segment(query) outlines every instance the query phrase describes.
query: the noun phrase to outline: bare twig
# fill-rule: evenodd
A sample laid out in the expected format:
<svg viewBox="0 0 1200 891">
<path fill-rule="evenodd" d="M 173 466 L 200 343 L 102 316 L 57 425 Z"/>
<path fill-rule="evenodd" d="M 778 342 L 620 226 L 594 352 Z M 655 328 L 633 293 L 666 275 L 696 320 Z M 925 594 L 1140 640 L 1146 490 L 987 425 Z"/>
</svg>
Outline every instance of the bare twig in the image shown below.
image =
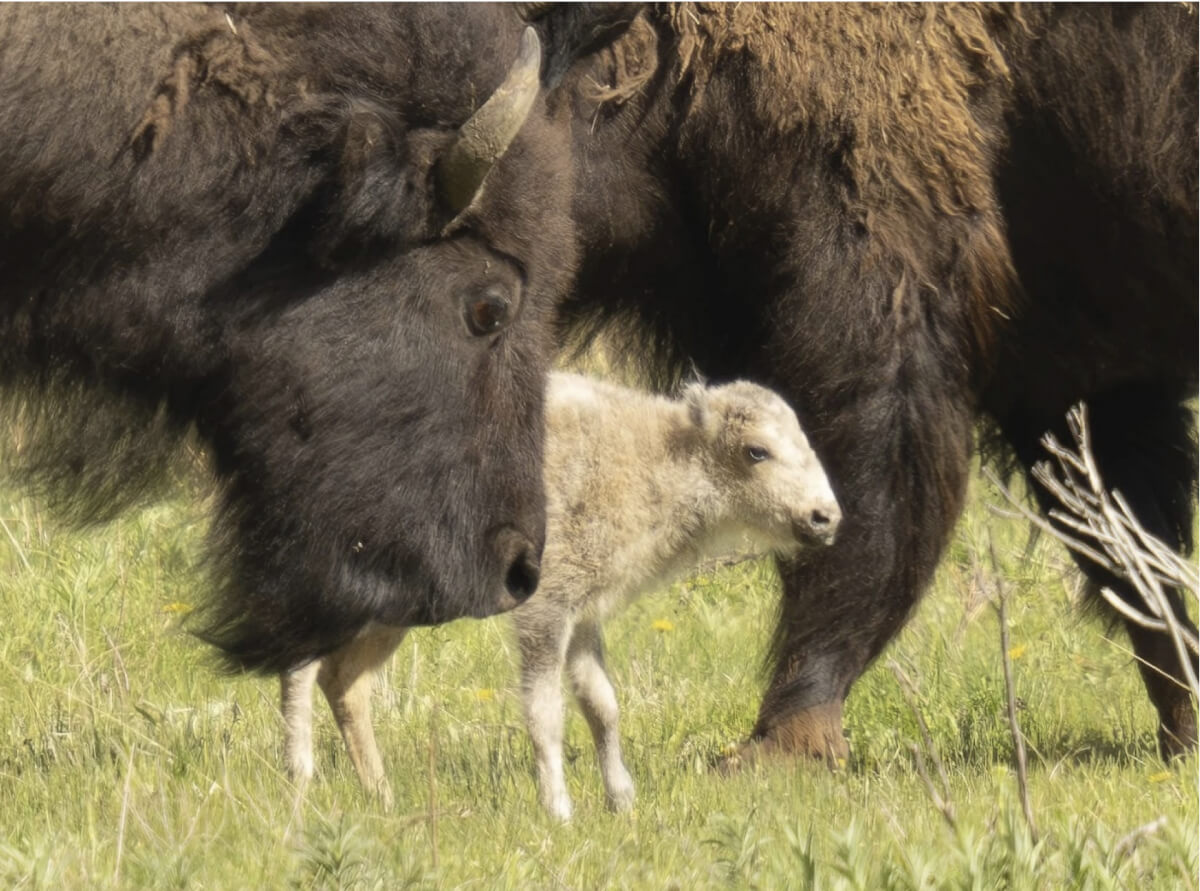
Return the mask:
<svg viewBox="0 0 1200 891">
<path fill-rule="evenodd" d="M 948 775 L 935 747 L 931 736 L 916 702 L 916 688 L 914 683 L 894 659 L 890 659 L 887 664 L 897 680 L 903 696 L 915 717 L 925 750 L 936 767 L 941 787 L 940 791 L 934 784 L 926 768 L 925 756 L 920 745 L 911 744 L 910 749 L 915 758 L 918 772 L 932 800 L 952 830 L 957 828 L 955 810 L 951 796 Z"/>
<path fill-rule="evenodd" d="M 428 770 L 429 804 L 428 822 L 430 829 L 432 867 L 435 872 L 439 869 L 438 840 L 438 811 L 436 769 L 437 751 L 437 726 L 436 722 L 437 710 L 435 706 L 430 715 L 430 729 L 428 751 Z"/>
<path fill-rule="evenodd" d="M 1132 607 L 1119 597 L 1110 587 L 1100 587 L 1099 592 L 1100 596 L 1117 612 L 1128 621 L 1150 630 L 1164 632 L 1168 630 L 1166 622 L 1160 619 L 1152 619 Z"/>
<path fill-rule="evenodd" d="M 1016 760 L 1018 787 L 1023 813 L 1029 829 L 1032 842 L 1037 843 L 1038 835 L 1028 788 L 1027 759 L 1025 740 L 1018 723 L 1014 680 L 1012 670 L 1006 605 L 1007 593 L 1001 578 L 1000 569 L 989 529 L 988 534 L 988 546 L 996 593 L 996 608 L 998 616 L 1003 672 L 1006 694 L 1007 714 Z"/>
<path fill-rule="evenodd" d="M 1172 605 L 1172 589 L 1190 597 L 1194 604 L 1200 597 L 1200 572 L 1141 525 L 1121 492 L 1106 490 L 1093 453 L 1086 408 L 1082 403 L 1072 408 L 1066 418 L 1075 446 L 1074 451 L 1059 443 L 1051 433 L 1041 439 L 1057 466 L 1048 461 L 1040 462 L 1032 469 L 1033 476 L 1063 507 L 1049 511 L 1053 523 L 1033 513 L 1009 492 L 989 470 L 985 474 L 1022 516 L 1075 552 L 1128 583 L 1137 595 L 1137 603 L 1128 601 L 1106 587 L 1099 594 L 1129 623 L 1168 635 L 1180 664 L 1183 682 L 1194 696 L 1200 697 L 1195 658 L 1200 652 L 1200 640 L 1186 620 L 1186 609 L 1177 614 Z"/>
<path fill-rule="evenodd" d="M 1069 549 L 1085 556 L 1102 567 L 1111 571 L 1116 571 L 1116 566 L 1100 552 L 1088 546 L 1077 539 L 1065 535 L 1051 523 L 1025 506 L 999 479 L 990 468 L 983 468 L 983 474 L 1017 510 L 1019 515 L 1043 531 L 1057 539 Z"/>
</svg>

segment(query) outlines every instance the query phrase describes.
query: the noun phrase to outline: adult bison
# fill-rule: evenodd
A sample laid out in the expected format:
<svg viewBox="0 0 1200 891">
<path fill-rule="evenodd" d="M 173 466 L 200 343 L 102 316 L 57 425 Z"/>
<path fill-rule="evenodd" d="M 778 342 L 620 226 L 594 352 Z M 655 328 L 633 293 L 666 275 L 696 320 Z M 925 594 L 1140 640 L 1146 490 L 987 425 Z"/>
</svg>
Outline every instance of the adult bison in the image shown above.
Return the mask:
<svg viewBox="0 0 1200 891">
<path fill-rule="evenodd" d="M 328 650 L 372 620 L 404 625 L 491 614 L 523 600 L 536 587 L 545 520 L 540 472 L 547 307 L 562 295 L 576 262 L 568 227 L 571 179 L 565 126 L 548 115 L 540 94 L 541 46 L 512 8 L 144 5 L 112 8 L 52 5 L 0 9 L 0 381 L 20 417 L 19 468 L 88 518 L 107 515 L 139 495 L 185 430 L 197 429 L 222 487 L 213 548 L 221 584 L 210 635 L 238 665 L 276 670 Z M 558 35 L 590 33 L 588 19 L 573 11 L 543 25 Z M 579 48 L 560 41 L 546 48 L 547 70 L 564 71 Z"/>
<path fill-rule="evenodd" d="M 789 395 L 832 478 L 846 517 L 835 547 L 783 568 L 784 592 L 771 677 L 752 736 L 766 750 L 843 756 L 842 706 L 850 686 L 901 627 L 928 581 L 963 504 L 977 418 L 1025 469 L 1038 458 L 1041 433 L 1060 428 L 1069 405 L 1084 398 L 1090 405 L 1097 456 L 1108 485 L 1121 489 L 1149 530 L 1182 548 L 1190 545 L 1196 467 L 1192 413 L 1182 405 L 1197 386 L 1197 30 L 1195 8 L 1178 5 L 1113 6 L 682 5 L 650 8 L 584 71 L 572 71 L 579 167 L 576 207 L 586 250 L 575 295 L 563 311 L 574 332 L 617 323 L 656 351 L 659 372 L 693 361 L 715 379 L 751 376 Z M 1167 637 L 1131 626 L 1130 635 L 1161 724 L 1161 750 L 1169 754 L 1196 744 L 1195 712 Z M 1113 583 L 1089 563 L 1082 568 L 1093 582 Z"/>
</svg>

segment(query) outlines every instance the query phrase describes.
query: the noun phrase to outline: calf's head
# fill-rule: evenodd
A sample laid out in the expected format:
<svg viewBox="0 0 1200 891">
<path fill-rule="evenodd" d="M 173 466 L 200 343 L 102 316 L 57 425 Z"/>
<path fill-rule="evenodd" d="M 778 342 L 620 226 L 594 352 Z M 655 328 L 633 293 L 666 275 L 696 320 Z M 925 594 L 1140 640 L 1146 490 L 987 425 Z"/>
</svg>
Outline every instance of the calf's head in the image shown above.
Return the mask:
<svg viewBox="0 0 1200 891">
<path fill-rule="evenodd" d="M 685 395 L 692 418 L 706 438 L 711 475 L 727 509 L 728 521 L 762 547 L 786 553 L 802 547 L 832 544 L 842 515 L 822 465 L 810 445 L 793 410 L 777 393 L 752 383 L 739 381 L 719 386 L 691 385 Z"/>
</svg>

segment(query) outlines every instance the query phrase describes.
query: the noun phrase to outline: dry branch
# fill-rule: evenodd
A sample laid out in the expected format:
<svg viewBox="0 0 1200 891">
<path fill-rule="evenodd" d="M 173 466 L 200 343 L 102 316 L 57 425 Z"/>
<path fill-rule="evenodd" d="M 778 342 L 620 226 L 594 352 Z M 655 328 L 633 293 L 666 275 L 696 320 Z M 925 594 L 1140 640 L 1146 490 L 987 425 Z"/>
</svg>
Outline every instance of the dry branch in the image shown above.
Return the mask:
<svg viewBox="0 0 1200 891">
<path fill-rule="evenodd" d="M 925 750 L 933 762 L 938 774 L 940 790 L 933 782 L 928 772 L 922 747 L 914 743 L 910 745 L 910 750 L 914 756 L 918 772 L 932 801 L 952 830 L 957 829 L 956 814 L 952 799 L 948 775 L 937 751 L 917 703 L 917 692 L 916 685 L 895 659 L 889 659 L 887 665 L 897 680 L 903 696 L 915 717 Z"/>
<path fill-rule="evenodd" d="M 1006 711 L 1016 760 L 1018 787 L 1023 812 L 1032 840 L 1036 845 L 1038 835 L 1029 792 L 1026 745 L 1017 717 L 1017 703 L 1011 661 L 1011 653 L 1007 614 L 1007 596 L 989 529 L 988 546 L 996 592 L 996 606 L 1000 635 L 1001 654 L 1006 696 Z"/>
<path fill-rule="evenodd" d="M 1030 511 L 988 470 L 986 476 L 1021 514 L 1067 547 L 1132 585 L 1141 602 L 1130 603 L 1108 588 L 1101 589 L 1101 596 L 1128 622 L 1170 635 L 1192 696 L 1200 697 L 1195 661 L 1200 645 L 1196 634 L 1187 624 L 1185 615 L 1176 615 L 1167 592 L 1176 589 L 1195 603 L 1200 595 L 1200 578 L 1195 567 L 1142 527 L 1120 492 L 1106 490 L 1096 463 L 1088 426 L 1086 406 L 1081 403 L 1072 408 L 1066 417 L 1076 450 L 1065 447 L 1049 432 L 1041 440 L 1055 462 L 1041 461 L 1032 468 L 1032 476 L 1063 506 L 1049 511 L 1052 523 Z"/>
</svg>

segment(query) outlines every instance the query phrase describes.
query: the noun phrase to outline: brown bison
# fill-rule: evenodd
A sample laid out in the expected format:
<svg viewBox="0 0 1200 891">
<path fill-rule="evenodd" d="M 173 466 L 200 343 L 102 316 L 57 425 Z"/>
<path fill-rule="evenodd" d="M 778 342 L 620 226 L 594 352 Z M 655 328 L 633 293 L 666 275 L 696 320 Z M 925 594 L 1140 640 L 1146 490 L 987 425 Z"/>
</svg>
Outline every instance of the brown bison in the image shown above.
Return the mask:
<svg viewBox="0 0 1200 891">
<path fill-rule="evenodd" d="M 545 526 L 541 474 L 542 394 L 549 343 L 546 309 L 562 296 L 577 261 L 569 234 L 570 174 L 567 127 L 547 114 L 540 90 L 540 42 L 512 8 L 137 5 L 110 7 L 51 5 L 0 9 L 0 379 L 26 438 L 16 468 L 89 519 L 103 517 L 142 495 L 183 433 L 196 430 L 222 485 L 213 552 L 222 588 L 208 634 L 239 665 L 277 670 L 328 651 L 370 621 L 407 625 L 491 614 L 524 600 L 536 587 Z M 574 9 L 542 22 L 546 34 L 588 37 L 547 46 L 546 70 L 560 75 L 583 45 L 596 45 L 595 23 Z"/>
<path fill-rule="evenodd" d="M 751 737 L 767 750 L 843 756 L 842 706 L 850 686 L 900 629 L 926 586 L 963 504 L 978 419 L 998 452 L 1027 468 L 1040 457 L 1039 436 L 1061 428 L 1069 405 L 1089 402 L 1097 457 L 1107 483 L 1125 494 L 1149 530 L 1183 549 L 1190 546 L 1196 466 L 1193 413 L 1183 405 L 1197 387 L 1197 25 L 1195 8 L 1178 5 L 979 6 L 682 4 L 649 7 L 617 43 L 571 74 L 578 154 L 576 210 L 585 252 L 575 296 L 563 308 L 565 325 L 576 334 L 615 324 L 651 349 L 666 376 L 692 361 L 714 379 L 749 376 L 788 394 L 831 477 L 846 516 L 835 547 L 787 565 L 772 675 Z M 1130 626 L 1133 647 L 1160 720 L 1164 754 L 1195 745 L 1196 715 L 1167 636 Z M 1084 563 L 1091 582 L 1123 586 Z"/>
</svg>

